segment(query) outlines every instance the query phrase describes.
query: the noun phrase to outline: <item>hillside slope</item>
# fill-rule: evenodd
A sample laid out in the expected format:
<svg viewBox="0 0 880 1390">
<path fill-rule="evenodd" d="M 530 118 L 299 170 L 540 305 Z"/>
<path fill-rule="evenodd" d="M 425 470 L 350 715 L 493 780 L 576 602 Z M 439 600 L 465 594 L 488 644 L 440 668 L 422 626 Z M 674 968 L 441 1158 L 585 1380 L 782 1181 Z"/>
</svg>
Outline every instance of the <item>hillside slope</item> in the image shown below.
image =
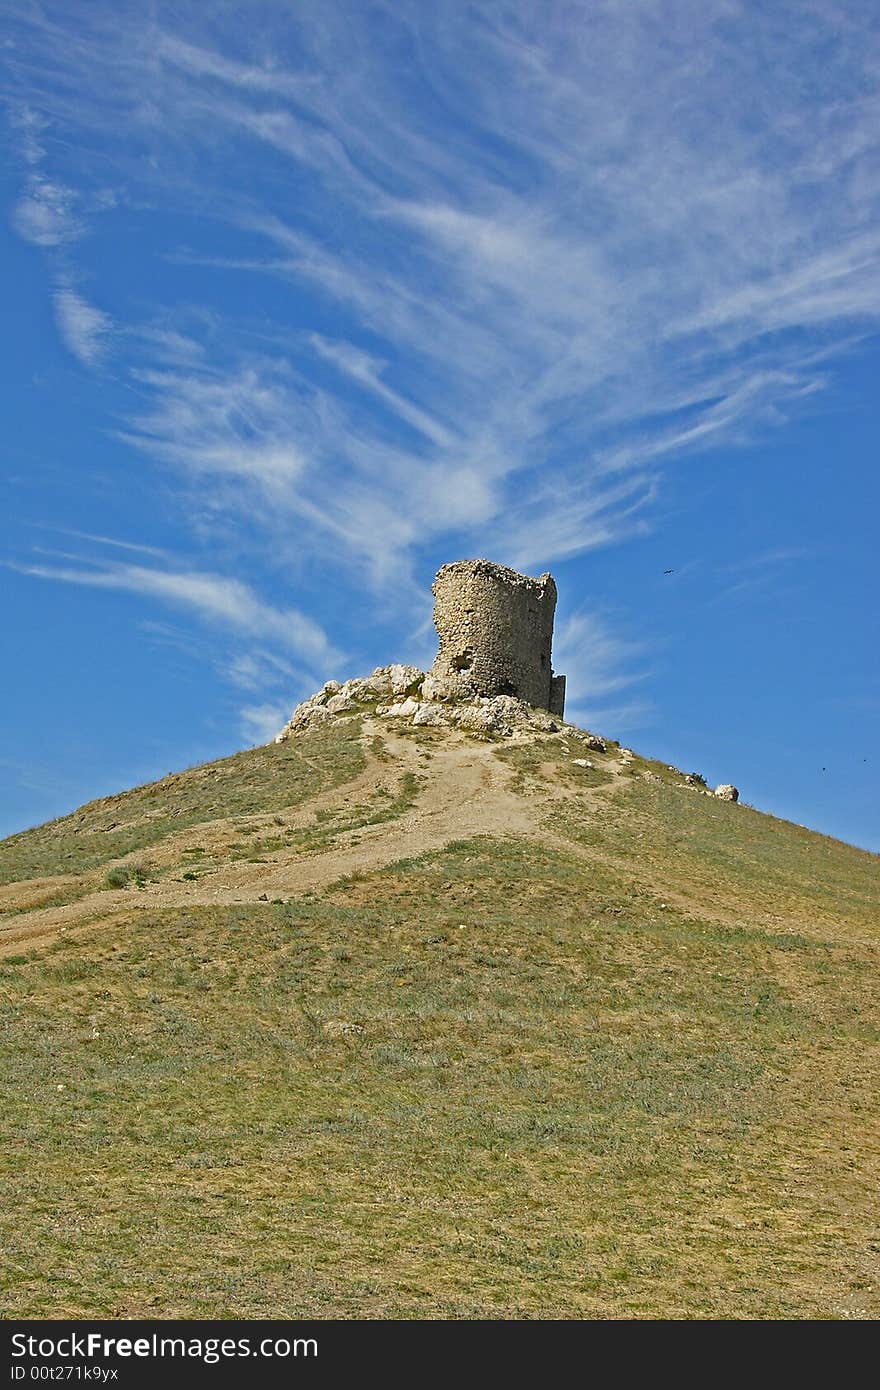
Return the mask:
<svg viewBox="0 0 880 1390">
<path fill-rule="evenodd" d="M 395 727 L 370 716 L 348 719 L 100 802 L 0 844 L 0 977 L 3 986 L 4 1242 L 7 1316 L 863 1317 L 880 1313 L 875 1196 L 880 1165 L 877 952 L 880 930 L 878 858 L 684 785 L 680 774 L 611 746 L 597 753 L 574 728 L 490 742 L 451 729 Z"/>
</svg>

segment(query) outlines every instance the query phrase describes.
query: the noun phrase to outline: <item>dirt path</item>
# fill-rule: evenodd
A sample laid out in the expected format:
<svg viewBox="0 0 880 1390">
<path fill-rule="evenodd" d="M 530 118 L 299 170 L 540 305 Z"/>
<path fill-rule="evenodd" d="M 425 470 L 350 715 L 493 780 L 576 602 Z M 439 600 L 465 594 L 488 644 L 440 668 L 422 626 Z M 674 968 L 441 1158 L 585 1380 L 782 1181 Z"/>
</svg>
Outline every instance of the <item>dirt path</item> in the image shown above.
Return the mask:
<svg viewBox="0 0 880 1390">
<path fill-rule="evenodd" d="M 451 840 L 485 833 L 526 836 L 537 833 L 537 820 L 527 801 L 508 789 L 512 773 L 495 759 L 492 746 L 459 741 L 437 748 L 427 768 L 410 741 L 386 733 L 384 744 L 398 774 L 409 771 L 426 778 L 413 807 L 396 819 L 339 833 L 329 846 L 313 853 L 277 853 L 267 864 L 237 863 L 192 887 L 196 890 L 179 898 L 180 902 L 252 902 L 259 891 L 273 897 L 322 888 L 348 874 L 371 870 L 442 847 Z"/>
<path fill-rule="evenodd" d="M 280 812 L 232 817 L 201 823 L 168 836 L 148 851 L 152 866 L 179 872 L 188 850 L 209 848 L 211 855 L 230 858 L 192 880 L 164 876 L 139 888 L 109 889 L 103 886 L 108 865 L 90 875 L 34 879 L 7 886 L 0 898 L 0 911 L 13 909 L 0 923 L 0 956 L 20 952 L 64 933 L 106 928 L 136 913 L 190 905 L 237 904 L 282 898 L 319 890 L 348 875 L 374 871 L 476 835 L 525 838 L 588 862 L 620 870 L 620 861 L 598 846 L 585 846 L 554 830 L 548 810 L 555 802 L 567 801 L 571 812 L 584 818 L 599 815 L 628 779 L 621 776 L 622 763 L 603 763 L 611 781 L 596 787 L 561 785 L 550 762 L 518 792 L 512 789 L 517 772 L 496 756 L 496 747 L 450 731 L 428 748 L 385 725 L 365 720 L 363 736 L 367 765 L 353 780 Z M 416 775 L 419 787 L 412 805 L 397 817 L 334 832 L 328 823 L 328 839 L 319 849 L 305 850 L 296 842 L 265 854 L 261 862 L 231 858 L 240 845 L 244 822 L 250 831 L 274 833 L 315 828 L 319 814 L 378 804 L 378 791 L 402 780 L 407 773 Z M 731 926 L 741 919 L 740 909 L 683 892 L 673 873 L 644 875 L 644 886 L 678 909 Z M 40 905 L 64 888 L 82 895 L 61 905 Z M 812 932 L 810 923 L 785 921 L 785 929 Z M 372 743 L 378 733 L 383 743 L 378 757 Z"/>
<path fill-rule="evenodd" d="M 95 888 L 73 903 L 18 913 L 0 924 L 0 955 L 18 951 L 94 922 L 102 926 L 119 921 L 135 910 L 156 910 L 185 905 L 253 902 L 318 890 L 347 875 L 372 870 L 437 849 L 454 840 L 482 834 L 540 837 L 539 811 L 529 798 L 509 789 L 515 773 L 495 756 L 494 747 L 453 734 L 431 747 L 428 759 L 413 740 L 367 722 L 363 730 L 368 766 L 353 782 L 333 789 L 281 814 L 285 827 L 299 828 L 315 821 L 315 812 L 357 801 L 410 771 L 421 780 L 413 807 L 394 819 L 341 832 L 319 851 L 305 852 L 294 847 L 277 850 L 263 863 L 233 861 L 193 882 L 160 880 L 139 890 Z M 178 862 L 186 849 L 210 841 L 217 850 L 239 838 L 242 817 L 195 826 L 169 837 L 149 852 L 155 866 Z M 374 734 L 381 733 L 386 756 L 380 761 L 369 749 Z M 17 884 L 23 904 L 37 882 Z M 248 823 L 272 825 L 273 816 L 252 816 Z"/>
</svg>

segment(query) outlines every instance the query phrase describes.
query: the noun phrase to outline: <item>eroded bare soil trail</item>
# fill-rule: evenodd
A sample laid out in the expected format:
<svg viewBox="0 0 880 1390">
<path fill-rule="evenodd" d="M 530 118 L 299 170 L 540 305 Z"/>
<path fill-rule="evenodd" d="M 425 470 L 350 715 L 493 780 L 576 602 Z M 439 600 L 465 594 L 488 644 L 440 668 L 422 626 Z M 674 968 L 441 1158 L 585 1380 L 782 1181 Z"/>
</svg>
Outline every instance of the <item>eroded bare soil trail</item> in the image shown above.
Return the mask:
<svg viewBox="0 0 880 1390">
<path fill-rule="evenodd" d="M 553 795 L 552 785 L 538 800 L 513 788 L 515 772 L 496 756 L 495 745 L 450 733 L 427 750 L 412 740 L 365 721 L 363 739 L 368 765 L 354 780 L 290 807 L 279 816 L 247 816 L 253 829 L 282 823 L 285 831 L 303 830 L 327 812 L 369 801 L 388 781 L 402 785 L 407 774 L 417 783 L 411 806 L 392 818 L 331 833 L 328 842 L 315 849 L 287 845 L 266 856 L 264 862 L 229 860 L 193 882 L 162 877 L 139 888 L 112 889 L 103 886 L 107 866 L 93 876 L 83 895 L 62 905 L 39 907 L 40 900 L 78 881 L 76 876 L 23 880 L 0 889 L 0 912 L 10 913 L 0 924 L 0 953 L 7 953 L 96 921 L 105 926 L 135 911 L 198 904 L 243 903 L 319 890 L 348 875 L 370 871 L 441 848 L 451 841 L 484 834 L 552 840 L 542 823 Z M 195 845 L 223 856 L 241 833 L 242 816 L 212 821 L 169 835 L 149 851 L 150 864 L 158 871 L 179 865 Z M 375 735 L 381 735 L 382 753 L 376 756 Z M 594 796 L 608 792 L 608 787 L 593 789 Z"/>
<path fill-rule="evenodd" d="M 601 770 L 579 779 L 575 748 L 565 735 L 537 751 L 523 741 L 524 761 L 519 768 L 504 755 L 515 743 L 487 743 L 451 729 L 426 742 L 375 719 L 364 719 L 361 735 L 365 765 L 348 781 L 269 812 L 231 815 L 201 822 L 165 835 L 142 855 L 130 854 L 84 873 L 28 878 L 0 887 L 0 956 L 15 954 L 64 934 L 103 929 L 139 913 L 191 905 L 241 904 L 287 899 L 306 892 L 318 892 L 347 876 L 370 873 L 475 836 L 523 839 L 583 860 L 586 873 L 603 868 L 634 883 L 680 911 L 727 926 L 741 925 L 744 909 L 737 882 L 725 884 L 656 854 L 636 852 L 647 831 L 628 808 L 626 789 L 634 784 L 627 750 L 610 749 L 600 758 Z M 752 891 L 748 920 L 769 930 L 820 934 L 828 929 L 828 915 L 805 910 L 805 904 L 777 890 L 764 894 Z M 146 859 L 150 870 L 137 886 L 107 887 L 108 870 Z M 618 832 L 617 845 L 605 829 L 615 820 Z M 599 824 L 603 834 L 583 834 Z M 621 832 L 630 849 L 621 854 Z"/>
</svg>

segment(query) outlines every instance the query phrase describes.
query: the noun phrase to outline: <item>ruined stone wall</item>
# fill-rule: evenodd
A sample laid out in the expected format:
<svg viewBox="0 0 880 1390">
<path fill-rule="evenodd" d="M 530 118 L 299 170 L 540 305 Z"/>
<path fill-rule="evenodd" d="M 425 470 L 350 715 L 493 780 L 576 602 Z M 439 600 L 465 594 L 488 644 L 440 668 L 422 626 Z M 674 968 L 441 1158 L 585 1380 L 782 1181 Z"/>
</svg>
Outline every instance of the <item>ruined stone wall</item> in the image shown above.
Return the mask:
<svg viewBox="0 0 880 1390">
<path fill-rule="evenodd" d="M 562 717 L 564 713 L 566 686 L 566 675 L 555 675 L 551 676 L 550 689 L 550 694 L 548 708 L 550 713 Z"/>
<path fill-rule="evenodd" d="M 431 590 L 435 596 L 434 621 L 439 637 L 439 652 L 430 674 L 454 684 L 460 697 L 513 695 L 538 708 L 551 710 L 561 717 L 564 703 L 564 677 L 553 677 L 551 662 L 552 632 L 557 595 L 555 583 L 548 573 L 535 580 L 484 559 L 448 563 L 439 570 Z"/>
</svg>

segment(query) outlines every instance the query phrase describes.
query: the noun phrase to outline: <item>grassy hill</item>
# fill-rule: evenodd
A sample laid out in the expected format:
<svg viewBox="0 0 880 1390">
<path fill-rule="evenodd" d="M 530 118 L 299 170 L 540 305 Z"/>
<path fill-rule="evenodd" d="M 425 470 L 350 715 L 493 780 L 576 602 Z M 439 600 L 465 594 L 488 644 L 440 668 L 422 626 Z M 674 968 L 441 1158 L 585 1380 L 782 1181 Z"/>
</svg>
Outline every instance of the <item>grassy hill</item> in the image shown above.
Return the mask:
<svg viewBox="0 0 880 1390">
<path fill-rule="evenodd" d="M 877 857 L 683 785 L 681 775 L 618 749 L 588 751 L 576 730 L 493 744 L 444 730 L 386 728 L 372 719 L 343 721 L 279 746 L 257 749 L 100 802 L 0 844 L 0 984 L 4 1153 L 0 1213 L 5 1316 L 684 1317 L 864 1318 L 880 1313 L 878 1007 L 880 872 Z"/>
</svg>

